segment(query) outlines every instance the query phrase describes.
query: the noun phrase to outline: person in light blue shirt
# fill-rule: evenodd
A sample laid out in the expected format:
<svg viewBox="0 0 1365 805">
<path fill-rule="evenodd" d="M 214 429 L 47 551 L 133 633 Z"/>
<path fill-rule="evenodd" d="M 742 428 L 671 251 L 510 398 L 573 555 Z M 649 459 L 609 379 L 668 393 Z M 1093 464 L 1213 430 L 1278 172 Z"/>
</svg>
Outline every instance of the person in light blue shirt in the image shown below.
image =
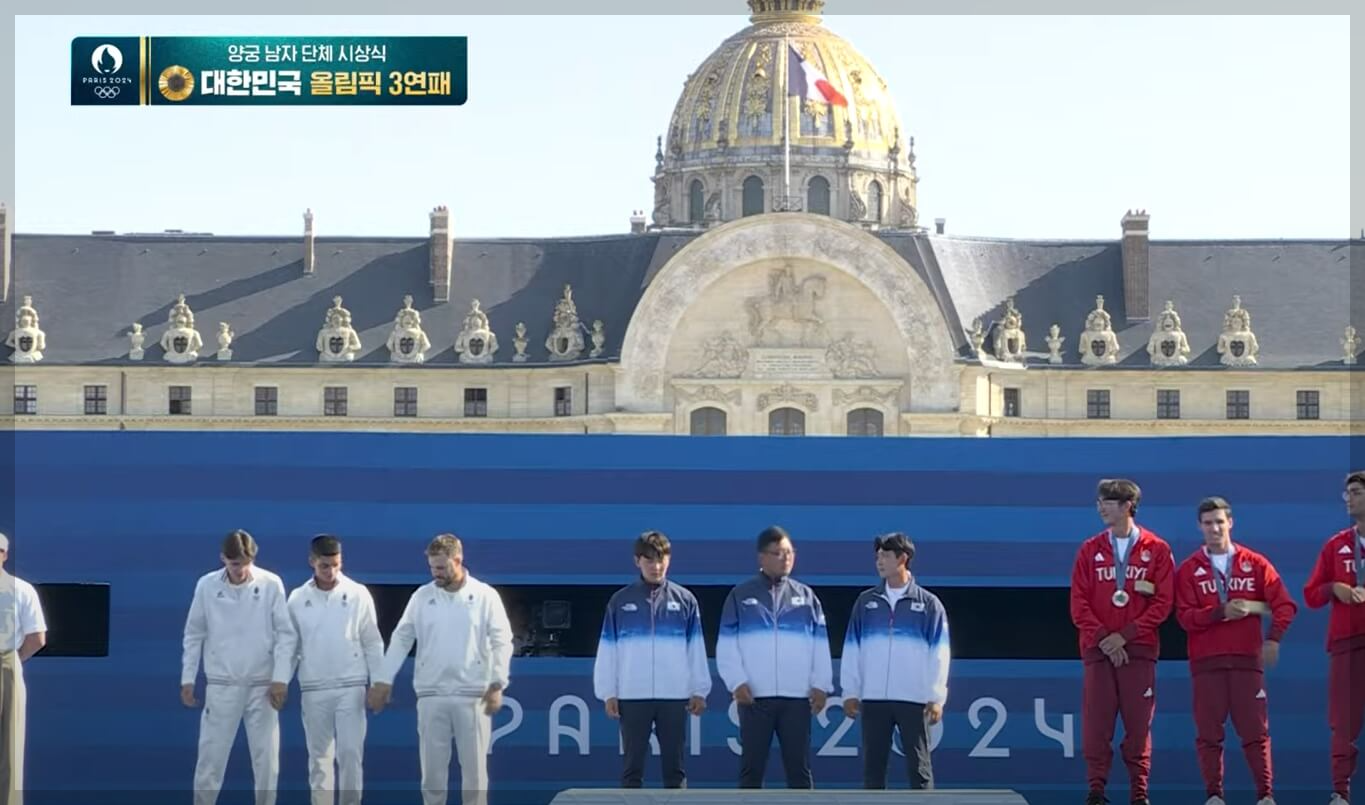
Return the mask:
<svg viewBox="0 0 1365 805">
<path fill-rule="evenodd" d="M 759 574 L 735 587 L 724 602 L 716 653 L 718 672 L 736 701 L 739 716 L 741 749 L 740 788 L 761 788 L 774 732 L 779 740 L 788 789 L 808 789 L 814 787 L 810 767 L 811 716 L 824 710 L 829 693 L 833 690 L 832 658 L 822 605 L 812 589 L 790 577 L 796 554 L 789 534 L 777 525 L 763 530 L 757 539 Z"/>
<path fill-rule="evenodd" d="M 685 788 L 686 777 L 683 762 L 687 716 L 702 714 L 711 685 L 698 603 L 692 593 L 666 578 L 671 558 L 671 545 L 665 534 L 650 530 L 635 540 L 634 557 L 641 576 L 633 583 L 617 591 L 607 604 L 594 667 L 594 693 L 604 703 L 608 716 L 619 720 L 624 753 L 622 788 L 641 788 L 651 729 L 658 737 L 665 788 Z"/>
</svg>

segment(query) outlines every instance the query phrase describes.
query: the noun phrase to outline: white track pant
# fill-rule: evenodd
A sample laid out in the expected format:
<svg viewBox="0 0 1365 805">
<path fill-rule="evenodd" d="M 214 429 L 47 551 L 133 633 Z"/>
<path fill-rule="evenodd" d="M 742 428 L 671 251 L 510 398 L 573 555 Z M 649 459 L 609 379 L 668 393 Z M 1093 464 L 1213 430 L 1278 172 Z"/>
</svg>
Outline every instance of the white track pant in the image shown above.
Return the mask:
<svg viewBox="0 0 1365 805">
<path fill-rule="evenodd" d="M 425 805 L 446 805 L 452 738 L 455 743 L 462 780 L 461 805 L 486 805 L 488 784 L 486 763 L 491 741 L 491 718 L 484 713 L 484 704 L 478 697 L 427 696 L 418 698 L 418 724 L 423 801 Z"/>
<path fill-rule="evenodd" d="M 228 759 L 240 725 L 244 720 L 251 758 L 256 794 L 256 805 L 275 805 L 279 760 L 279 726 L 278 713 L 269 703 L 268 686 L 251 687 L 209 684 L 206 688 L 205 703 L 201 718 L 197 763 L 195 771 L 195 805 L 215 805 L 222 785 Z"/>
<path fill-rule="evenodd" d="M 24 783 L 23 779 L 26 721 L 26 691 L 22 665 L 17 651 L 8 651 L 0 656 L 0 805 L 23 805 Z"/>
<path fill-rule="evenodd" d="M 334 793 L 339 782 L 339 805 L 359 805 L 363 790 L 363 750 L 367 727 L 365 686 L 352 686 L 344 688 L 301 692 L 302 716 L 309 757 L 309 783 L 312 794 L 312 805 L 334 805 L 338 798 Z M 334 762 L 338 770 L 334 776 Z"/>
</svg>

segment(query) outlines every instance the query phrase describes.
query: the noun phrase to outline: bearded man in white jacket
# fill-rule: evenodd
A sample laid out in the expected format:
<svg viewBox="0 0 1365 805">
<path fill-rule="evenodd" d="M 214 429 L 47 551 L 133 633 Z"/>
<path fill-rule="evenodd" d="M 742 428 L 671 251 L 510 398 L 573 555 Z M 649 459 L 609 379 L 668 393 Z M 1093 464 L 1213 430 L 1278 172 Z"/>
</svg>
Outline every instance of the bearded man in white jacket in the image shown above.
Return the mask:
<svg viewBox="0 0 1365 805">
<path fill-rule="evenodd" d="M 231 749 L 240 725 L 245 722 L 258 805 L 275 805 L 279 765 L 279 711 L 285 704 L 296 638 L 286 601 L 285 587 L 279 576 L 255 565 L 258 545 L 249 533 L 237 529 L 225 537 L 220 557 L 225 569 L 206 574 L 198 580 L 184 630 L 180 701 L 188 708 L 199 706 L 193 690 L 202 657 L 206 683 L 194 780 L 196 805 L 212 805 L 217 801 Z"/>
<path fill-rule="evenodd" d="M 417 698 L 422 793 L 425 805 L 446 805 L 452 740 L 455 744 L 462 781 L 462 805 L 486 805 L 488 785 L 486 759 L 491 743 L 491 717 L 502 707 L 502 692 L 508 687 L 512 642 L 510 623 L 498 592 L 472 576 L 464 566 L 461 541 L 451 533 L 437 536 L 425 550 L 432 581 L 414 591 L 392 635 L 380 677 L 371 688 L 370 705 L 377 713 L 389 702 L 395 678 L 415 641 L 418 649 L 413 683 Z"/>
<path fill-rule="evenodd" d="M 309 758 L 309 781 L 312 805 L 334 805 L 339 780 L 341 805 L 360 805 L 363 791 L 363 754 L 367 725 L 365 710 L 367 686 L 382 670 L 384 646 L 371 593 L 366 587 L 342 573 L 342 544 L 335 536 L 323 534 L 311 540 L 309 561 L 314 577 L 290 593 L 288 607 L 299 638 L 295 658 L 302 705 L 302 717 Z"/>
</svg>

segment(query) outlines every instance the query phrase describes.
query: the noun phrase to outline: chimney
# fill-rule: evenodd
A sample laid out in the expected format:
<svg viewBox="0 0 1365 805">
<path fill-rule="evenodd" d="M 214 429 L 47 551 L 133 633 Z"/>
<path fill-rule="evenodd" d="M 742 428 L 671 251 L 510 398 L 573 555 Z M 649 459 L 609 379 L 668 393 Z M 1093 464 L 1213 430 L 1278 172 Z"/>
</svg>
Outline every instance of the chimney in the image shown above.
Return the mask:
<svg viewBox="0 0 1365 805">
<path fill-rule="evenodd" d="M 430 283 L 433 287 L 433 300 L 439 302 L 449 301 L 453 252 L 453 242 L 450 235 L 448 208 L 443 205 L 435 208 L 430 214 Z"/>
<path fill-rule="evenodd" d="M 1121 219 L 1122 233 L 1121 252 L 1122 256 L 1124 302 L 1127 322 L 1150 321 L 1149 282 L 1149 216 L 1145 210 L 1129 211 Z"/>
<path fill-rule="evenodd" d="M 313 214 L 310 208 L 305 211 L 304 217 L 304 253 L 303 258 L 305 275 L 311 275 L 315 273 L 315 242 L 314 237 Z"/>
<path fill-rule="evenodd" d="M 946 218 L 935 218 L 935 230 L 937 235 L 941 235 L 945 234 L 946 226 Z"/>
<path fill-rule="evenodd" d="M 634 210 L 630 218 L 630 232 L 633 234 L 640 234 L 645 232 L 646 228 L 646 218 L 641 210 Z"/>
</svg>

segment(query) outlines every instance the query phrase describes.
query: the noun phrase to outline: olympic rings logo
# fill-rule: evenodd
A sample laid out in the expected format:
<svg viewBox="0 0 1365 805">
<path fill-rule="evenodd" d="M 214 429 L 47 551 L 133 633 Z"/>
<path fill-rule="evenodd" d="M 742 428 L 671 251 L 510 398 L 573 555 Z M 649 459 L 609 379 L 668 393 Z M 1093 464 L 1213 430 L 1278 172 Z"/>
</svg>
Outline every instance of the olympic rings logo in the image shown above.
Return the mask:
<svg viewBox="0 0 1365 805">
<path fill-rule="evenodd" d="M 108 100 L 117 97 L 120 92 L 120 86 L 96 86 L 93 90 L 94 94 L 99 98 Z"/>
</svg>

